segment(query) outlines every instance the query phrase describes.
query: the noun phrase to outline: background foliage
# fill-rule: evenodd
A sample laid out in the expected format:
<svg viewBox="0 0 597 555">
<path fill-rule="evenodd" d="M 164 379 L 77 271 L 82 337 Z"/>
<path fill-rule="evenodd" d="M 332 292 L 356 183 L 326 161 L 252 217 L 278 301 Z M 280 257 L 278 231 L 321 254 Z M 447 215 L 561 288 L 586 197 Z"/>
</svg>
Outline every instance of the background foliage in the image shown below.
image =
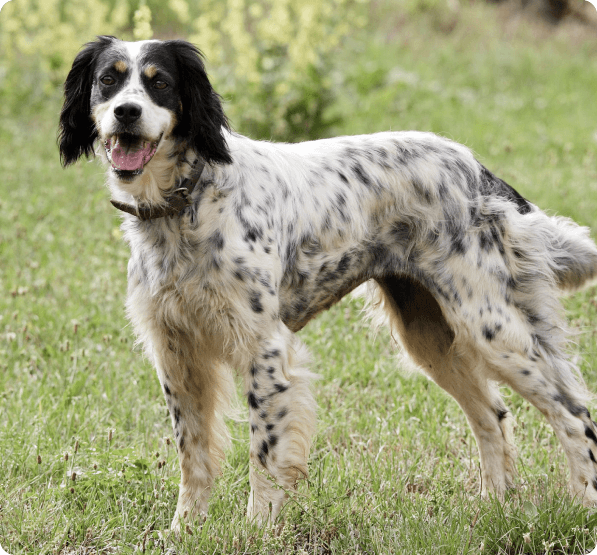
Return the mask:
<svg viewBox="0 0 597 555">
<path fill-rule="evenodd" d="M 360 315 L 361 301 L 348 298 L 299 333 L 314 354 L 313 369 L 323 377 L 313 385 L 320 408 L 320 423 L 310 461 L 310 473 L 274 528 L 263 532 L 245 522 L 248 491 L 248 427 L 245 421 L 229 420 L 233 443 L 214 491 L 208 519 L 177 538 L 156 533 L 168 527 L 175 508 L 179 476 L 169 419 L 155 373 L 132 346 L 133 338 L 123 313 L 128 252 L 120 237 L 118 214 L 109 206 L 102 168 L 92 161 L 61 171 L 55 140 L 62 79 L 80 45 L 100 32 L 129 37 L 190 37 L 208 52 L 208 67 L 226 96 L 236 129 L 269 138 L 366 133 L 394 128 L 434 131 L 469 145 L 485 165 L 542 208 L 571 217 L 597 231 L 597 40 L 594 28 L 572 15 L 556 27 L 527 17 L 517 2 L 495 6 L 478 1 L 409 0 L 350 4 L 319 15 L 311 36 L 321 37 L 324 29 L 336 29 L 338 40 L 319 52 L 316 40 L 306 47 L 315 52 L 297 76 L 290 71 L 290 46 L 301 31 L 293 26 L 304 3 L 279 3 L 289 15 L 287 49 L 261 30 L 253 37 L 254 3 L 234 4 L 244 17 L 233 17 L 231 1 L 208 5 L 223 17 L 213 24 L 213 48 L 199 23 L 202 3 L 172 1 L 139 3 L 55 1 L 53 11 L 32 0 L 12 0 L 0 13 L 0 411 L 0 545 L 13 555 L 40 554 L 230 553 L 584 554 L 597 544 L 596 513 L 582 509 L 566 495 L 567 464 L 544 417 L 506 388 L 506 400 L 518 424 L 518 487 L 503 504 L 479 499 L 479 464 L 474 440 L 458 405 L 424 377 L 403 375 L 386 333 L 374 338 Z M 576 339 L 571 347 L 591 391 L 597 391 L 597 289 L 593 287 L 564 301 Z M 318 79 L 330 83 L 320 126 L 311 123 L 311 112 L 295 122 L 266 103 L 292 106 L 277 87 L 288 79 L 290 93 L 309 101 L 325 96 Z M 255 51 L 247 68 L 234 62 L 243 49 L 227 39 L 232 19 Z M 271 4 L 261 3 L 261 25 L 266 25 Z M 340 16 L 357 20 L 347 31 Z M 307 94 L 296 82 L 307 79 Z"/>
<path fill-rule="evenodd" d="M 237 128 L 255 136 L 295 141 L 322 135 L 339 116 L 330 116 L 328 109 L 334 100 L 334 83 L 330 71 L 330 53 L 344 43 L 349 35 L 367 23 L 366 0 L 303 0 L 299 3 L 289 0 L 202 0 L 196 3 L 185 0 L 142 0 L 137 4 L 123 0 L 12 0 L 3 10 L 0 19 L 0 88 L 10 92 L 11 100 L 18 96 L 40 101 L 62 82 L 81 44 L 100 34 L 113 34 L 125 39 L 142 40 L 152 38 L 156 29 L 156 38 L 167 38 L 173 31 L 200 45 L 210 64 L 212 79 L 217 89 L 229 102 L 228 114 Z"/>
</svg>

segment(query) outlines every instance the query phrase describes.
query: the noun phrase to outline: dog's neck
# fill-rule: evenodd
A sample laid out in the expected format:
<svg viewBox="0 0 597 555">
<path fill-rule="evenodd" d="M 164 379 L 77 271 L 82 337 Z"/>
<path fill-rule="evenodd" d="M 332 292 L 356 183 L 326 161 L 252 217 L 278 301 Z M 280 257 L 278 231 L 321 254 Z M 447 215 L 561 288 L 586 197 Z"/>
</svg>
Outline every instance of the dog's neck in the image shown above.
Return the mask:
<svg viewBox="0 0 597 555">
<path fill-rule="evenodd" d="M 190 203 L 191 194 L 195 191 L 205 167 L 205 162 L 191 149 L 180 148 L 175 145 L 166 145 L 145 168 L 142 174 L 130 182 L 122 181 L 112 171 L 109 177 L 109 183 L 112 194 L 111 202 L 117 209 L 136 217 L 143 221 L 151 220 L 180 214 Z M 104 154 L 104 162 L 109 162 Z"/>
<path fill-rule="evenodd" d="M 111 202 L 114 207 L 122 211 L 137 217 L 143 221 L 178 215 L 188 206 L 192 203 L 192 194 L 200 180 L 206 164 L 201 159 L 196 159 L 191 165 L 191 171 L 189 176 L 184 178 L 179 179 L 177 185 L 171 193 L 164 197 L 164 202 L 158 206 L 153 206 L 149 204 L 138 203 L 135 205 L 112 199 Z"/>
</svg>

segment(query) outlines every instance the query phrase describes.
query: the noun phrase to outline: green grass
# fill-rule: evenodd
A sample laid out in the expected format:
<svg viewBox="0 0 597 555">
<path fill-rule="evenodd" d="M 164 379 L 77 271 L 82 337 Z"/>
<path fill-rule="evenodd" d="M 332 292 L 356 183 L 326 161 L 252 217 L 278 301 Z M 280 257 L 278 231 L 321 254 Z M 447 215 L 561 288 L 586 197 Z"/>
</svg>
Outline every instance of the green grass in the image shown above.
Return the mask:
<svg viewBox="0 0 597 555">
<path fill-rule="evenodd" d="M 154 530 L 167 529 L 175 508 L 179 476 L 175 449 L 166 438 L 172 433 L 155 372 L 134 347 L 132 334 L 123 314 L 128 251 L 120 238 L 118 213 L 110 207 L 99 164 L 85 163 L 61 171 L 54 139 L 60 102 L 54 100 L 37 113 L 3 114 L 0 130 L 0 448 L 0 544 L 12 554 L 163 553 L 173 547 L 177 553 L 480 553 L 510 554 L 585 553 L 597 544 L 596 515 L 574 504 L 566 494 L 567 464 L 550 428 L 538 412 L 509 391 L 507 401 L 517 421 L 519 487 L 504 504 L 479 500 L 479 463 L 474 439 L 457 404 L 424 377 L 402 373 L 386 333 L 374 337 L 361 317 L 359 300 L 345 300 L 300 332 L 314 355 L 314 370 L 323 376 L 314 385 L 321 418 L 310 462 L 310 476 L 288 504 L 277 527 L 263 532 L 247 525 L 244 516 L 248 493 L 248 430 L 245 422 L 229 421 L 233 444 L 215 489 L 207 522 L 179 538 L 158 536 Z M 507 23 L 492 6 L 475 5 L 460 12 L 430 11 L 407 19 L 395 13 L 376 13 L 383 34 L 354 37 L 359 55 L 337 60 L 338 102 L 334 109 L 345 116 L 336 134 L 405 129 L 433 130 L 469 145 L 485 164 L 535 203 L 597 229 L 597 114 L 594 109 L 597 86 L 597 39 L 569 25 L 555 32 L 523 23 Z M 573 346 L 590 389 L 597 392 L 597 291 L 594 287 L 565 301 L 577 341 Z"/>
</svg>

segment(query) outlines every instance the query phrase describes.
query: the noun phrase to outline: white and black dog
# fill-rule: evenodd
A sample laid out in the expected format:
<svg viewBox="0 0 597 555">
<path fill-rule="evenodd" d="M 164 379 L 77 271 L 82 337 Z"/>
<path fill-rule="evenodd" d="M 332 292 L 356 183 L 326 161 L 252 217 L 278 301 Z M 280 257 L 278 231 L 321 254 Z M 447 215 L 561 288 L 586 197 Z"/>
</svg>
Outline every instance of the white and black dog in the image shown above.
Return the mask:
<svg viewBox="0 0 597 555">
<path fill-rule="evenodd" d="M 589 397 L 575 367 L 566 354 L 566 332 L 559 299 L 561 291 L 575 289 L 597 275 L 597 249 L 586 231 L 565 218 L 549 217 L 481 165 L 466 147 L 425 132 L 393 132 L 292 144 L 257 142 L 230 131 L 219 97 L 209 83 L 199 51 L 184 41 L 149 41 L 128 43 L 103 35 L 80 51 L 66 80 L 59 141 L 64 166 L 93 153 L 98 138 L 115 206 L 125 211 L 122 229 L 132 252 L 128 270 L 128 316 L 158 374 L 171 415 L 182 475 L 178 504 L 172 527 L 207 510 L 209 493 L 227 442 L 222 413 L 233 390 L 233 369 L 241 375 L 249 407 L 251 482 L 248 516 L 262 522 L 277 516 L 288 493 L 307 472 L 307 460 L 316 422 L 316 408 L 309 387 L 308 355 L 294 332 L 368 279 L 372 311 L 381 313 L 412 358 L 426 374 L 455 398 L 466 414 L 480 449 L 482 492 L 501 496 L 513 483 L 516 455 L 510 424 L 511 418 L 495 383 L 506 383 L 537 407 L 549 420 L 564 448 L 570 464 L 572 494 L 588 506 L 597 503 L 597 430 L 585 405 Z"/>
</svg>

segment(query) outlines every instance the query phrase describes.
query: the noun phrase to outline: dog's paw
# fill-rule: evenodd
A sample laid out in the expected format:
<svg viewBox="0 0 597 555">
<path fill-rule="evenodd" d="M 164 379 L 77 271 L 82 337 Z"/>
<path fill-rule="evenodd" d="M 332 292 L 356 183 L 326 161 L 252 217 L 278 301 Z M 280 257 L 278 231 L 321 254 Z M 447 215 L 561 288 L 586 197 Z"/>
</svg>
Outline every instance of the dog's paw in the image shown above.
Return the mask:
<svg viewBox="0 0 597 555">
<path fill-rule="evenodd" d="M 165 532 L 179 536 L 185 533 L 189 535 L 193 535 L 193 531 L 196 527 L 200 527 L 206 522 L 207 514 L 201 511 L 194 514 L 187 510 L 185 510 L 181 513 L 177 510 L 173 519 L 170 530 Z"/>
</svg>

